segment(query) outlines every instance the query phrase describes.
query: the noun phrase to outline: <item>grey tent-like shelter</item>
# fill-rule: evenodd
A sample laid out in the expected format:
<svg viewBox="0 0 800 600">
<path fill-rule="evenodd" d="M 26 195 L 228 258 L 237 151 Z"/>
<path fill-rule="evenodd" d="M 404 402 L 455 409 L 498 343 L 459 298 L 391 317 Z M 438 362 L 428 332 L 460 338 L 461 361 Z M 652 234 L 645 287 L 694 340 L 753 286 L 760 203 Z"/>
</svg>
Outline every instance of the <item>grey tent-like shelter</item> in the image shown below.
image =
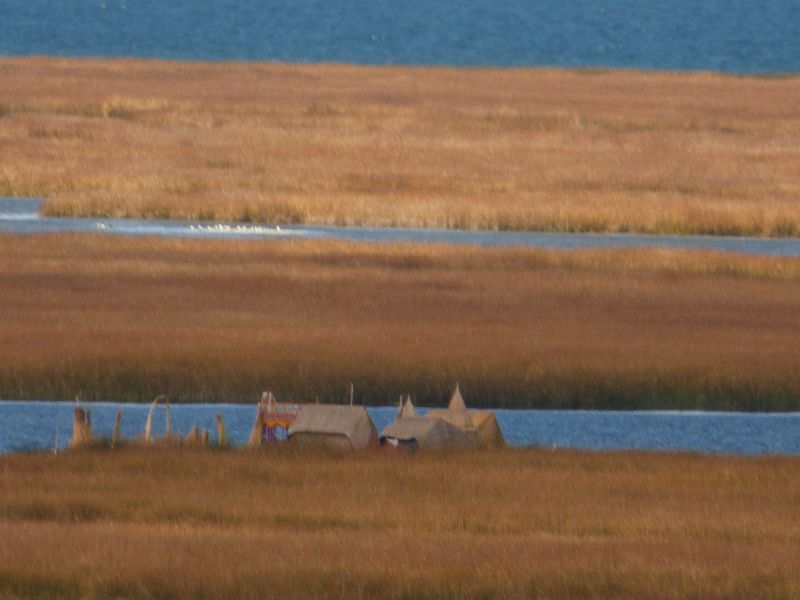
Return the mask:
<svg viewBox="0 0 800 600">
<path fill-rule="evenodd" d="M 290 444 L 315 446 L 336 449 L 364 449 L 378 446 L 378 435 L 374 424 L 364 406 L 340 405 L 307 405 L 302 407 L 288 430 L 288 439 Z"/>
<path fill-rule="evenodd" d="M 476 448 L 479 443 L 476 435 L 462 430 L 443 420 L 415 416 L 411 417 L 400 417 L 381 431 L 381 442 L 413 449 L 431 450 Z"/>
</svg>

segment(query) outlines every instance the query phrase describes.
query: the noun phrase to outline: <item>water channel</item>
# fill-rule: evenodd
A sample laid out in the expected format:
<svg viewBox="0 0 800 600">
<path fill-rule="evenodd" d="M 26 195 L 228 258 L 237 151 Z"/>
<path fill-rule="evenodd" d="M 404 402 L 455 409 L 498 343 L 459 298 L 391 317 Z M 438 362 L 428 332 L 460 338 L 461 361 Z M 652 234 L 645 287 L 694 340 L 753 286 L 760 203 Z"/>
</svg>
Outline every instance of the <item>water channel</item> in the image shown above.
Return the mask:
<svg viewBox="0 0 800 600">
<path fill-rule="evenodd" d="M 744 455 L 783 454 L 800 455 L 800 413 L 744 413 L 663 411 L 497 410 L 498 422 L 507 442 L 516 446 L 532 446 L 602 450 L 629 450 L 684 451 Z M 73 403 L 42 401 L 0 401 L 0 453 L 49 450 L 66 447 L 71 433 Z M 223 415 L 231 442 L 240 446 L 247 440 L 255 415 L 255 405 L 225 404 L 181 404 L 171 406 L 173 431 L 185 435 L 195 424 L 214 433 L 216 413 Z M 142 435 L 149 404 L 84 403 L 92 410 L 93 428 L 97 435 L 111 436 L 117 408 L 123 408 L 122 437 L 133 438 Z M 396 409 L 392 407 L 370 407 L 368 411 L 379 431 L 394 419 Z M 158 412 L 154 418 L 153 434 L 163 434 L 165 418 Z"/>
<path fill-rule="evenodd" d="M 470 245 L 486 247 L 526 247 L 570 250 L 581 249 L 634 248 L 695 249 L 789 257 L 800 257 L 800 238 L 764 238 L 748 237 L 570 233 L 474 231 L 440 229 L 420 229 L 291 225 L 264 225 L 232 222 L 44 217 L 39 214 L 40 201 L 32 198 L 18 199 L 0 198 L 0 232 L 16 234 L 34 234 L 76 232 L 90 232 L 114 235 L 220 239 L 276 239 L 295 238 L 339 240 L 356 242 L 389 243 L 395 242 Z"/>
</svg>

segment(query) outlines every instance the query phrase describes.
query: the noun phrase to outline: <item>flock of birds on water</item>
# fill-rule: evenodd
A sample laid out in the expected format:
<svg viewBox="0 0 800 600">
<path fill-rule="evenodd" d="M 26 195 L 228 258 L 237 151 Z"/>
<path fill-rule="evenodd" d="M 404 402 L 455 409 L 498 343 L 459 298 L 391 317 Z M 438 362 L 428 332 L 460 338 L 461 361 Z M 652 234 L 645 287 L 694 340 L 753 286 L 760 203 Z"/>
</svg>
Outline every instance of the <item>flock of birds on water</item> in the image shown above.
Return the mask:
<svg viewBox="0 0 800 600">
<path fill-rule="evenodd" d="M 202 233 L 207 232 L 233 234 L 252 234 L 257 235 L 274 234 L 278 233 L 284 235 L 294 233 L 298 233 L 290 230 L 283 230 L 278 224 L 274 227 L 257 226 L 238 224 L 230 224 L 219 223 L 211 225 L 189 225 L 188 230 Z M 112 229 L 114 225 L 103 223 L 96 223 L 95 228 L 99 230 L 105 230 Z"/>
</svg>

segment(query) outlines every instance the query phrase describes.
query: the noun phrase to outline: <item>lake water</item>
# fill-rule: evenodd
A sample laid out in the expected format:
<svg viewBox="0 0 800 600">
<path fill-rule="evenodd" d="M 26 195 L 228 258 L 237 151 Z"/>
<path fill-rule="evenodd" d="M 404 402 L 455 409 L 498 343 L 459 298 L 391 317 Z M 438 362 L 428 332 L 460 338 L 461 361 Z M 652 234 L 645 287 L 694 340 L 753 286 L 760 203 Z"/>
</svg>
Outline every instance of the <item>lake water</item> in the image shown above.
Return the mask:
<svg viewBox="0 0 800 600">
<path fill-rule="evenodd" d="M 800 257 L 800 238 L 786 238 L 781 239 L 713 236 L 675 236 L 620 234 L 568 234 L 533 232 L 462 231 L 455 230 L 326 227 L 304 226 L 269 226 L 240 223 L 122 219 L 57 218 L 41 217 L 38 213 L 39 201 L 35 199 L 0 199 L 0 232 L 20 234 L 33 234 L 67 232 L 90 232 L 114 235 L 225 239 L 274 239 L 286 238 L 331 239 L 358 242 L 392 242 L 437 243 L 491 247 L 530 247 L 560 249 L 645 248 L 696 249 L 790 257 Z"/>
<path fill-rule="evenodd" d="M 563 447 L 600 450 L 621 449 L 674 450 L 747 455 L 778 454 L 800 455 L 800 413 L 713 413 L 691 412 L 511 410 L 498 410 L 497 415 L 499 424 L 508 443 L 519 446 Z M 0 401 L 0 453 L 65 448 L 71 434 L 73 402 L 14 402 Z M 210 430 L 214 438 L 216 413 L 223 414 L 230 441 L 238 445 L 246 443 L 255 415 L 255 405 L 215 404 L 184 404 L 172 406 L 173 431 L 185 434 L 194 425 Z M 122 435 L 130 438 L 142 435 L 149 404 L 84 403 L 92 409 L 94 434 L 111 436 L 117 408 L 123 408 Z M 392 407 L 373 407 L 368 410 L 379 431 L 393 420 L 396 410 Z M 163 413 L 156 412 L 153 421 L 153 434 L 162 434 L 164 429 Z"/>
<path fill-rule="evenodd" d="M 338 2 L 319 0 L 269 0 L 261 2 L 234 0 L 85 0 L 78 2 L 55 2 L 51 0 L 0 0 L 0 55 L 130 56 L 198 60 L 256 60 L 298 62 L 343 62 L 365 64 L 421 64 L 515 66 L 546 65 L 627 67 L 664 70 L 709 70 L 742 73 L 800 72 L 800 4 L 795 0 L 670 0 L 666 2 L 643 2 L 639 0 L 504 0 L 493 2 L 478 0 L 346 0 Z"/>
</svg>

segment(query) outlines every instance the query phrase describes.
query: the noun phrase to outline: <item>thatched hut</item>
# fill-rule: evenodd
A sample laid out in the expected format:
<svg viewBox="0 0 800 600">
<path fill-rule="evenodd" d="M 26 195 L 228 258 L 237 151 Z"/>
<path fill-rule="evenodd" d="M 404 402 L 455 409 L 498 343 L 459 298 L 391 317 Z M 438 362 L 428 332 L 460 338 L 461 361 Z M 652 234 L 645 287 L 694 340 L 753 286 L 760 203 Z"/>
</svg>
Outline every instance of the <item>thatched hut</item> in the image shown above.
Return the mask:
<svg viewBox="0 0 800 600">
<path fill-rule="evenodd" d="M 444 420 L 463 430 L 472 430 L 475 428 L 471 415 L 466 406 L 458 386 L 457 386 L 451 398 L 446 411 L 429 411 L 426 416 Z"/>
<path fill-rule="evenodd" d="M 479 443 L 477 436 L 473 433 L 464 431 L 444 420 L 415 416 L 399 418 L 382 430 L 380 440 L 382 445 L 388 445 L 402 449 L 417 450 L 465 449 L 477 447 Z"/>
<path fill-rule="evenodd" d="M 505 442 L 502 432 L 499 427 L 495 413 L 491 411 L 468 411 L 458 386 L 457 385 L 446 411 L 428 411 L 426 418 L 442 420 L 447 422 L 466 432 L 473 433 L 483 447 L 492 447 L 503 446 Z"/>
<path fill-rule="evenodd" d="M 378 446 L 378 433 L 364 406 L 340 405 L 307 405 L 302 407 L 288 430 L 289 444 L 310 445 L 336 449 L 364 449 Z"/>
</svg>

